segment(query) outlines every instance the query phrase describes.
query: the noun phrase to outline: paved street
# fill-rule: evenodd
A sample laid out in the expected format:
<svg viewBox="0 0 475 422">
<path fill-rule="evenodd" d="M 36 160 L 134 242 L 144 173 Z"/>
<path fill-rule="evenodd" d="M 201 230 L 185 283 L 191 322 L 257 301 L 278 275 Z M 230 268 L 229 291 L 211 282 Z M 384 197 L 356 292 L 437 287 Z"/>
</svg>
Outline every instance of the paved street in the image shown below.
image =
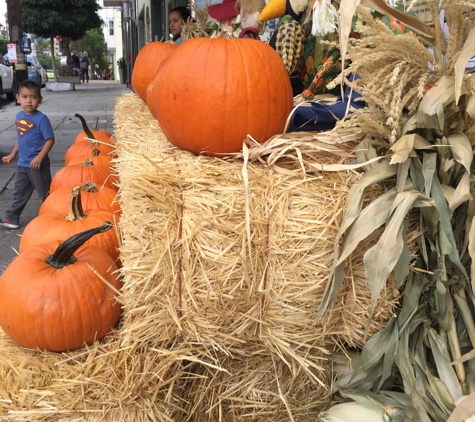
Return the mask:
<svg viewBox="0 0 475 422">
<path fill-rule="evenodd" d="M 73 142 L 76 136 L 82 129 L 80 122 L 73 114 L 77 113 L 82 114 L 92 129 L 96 117 L 99 118 L 99 128 L 113 132 L 113 116 L 116 99 L 122 94 L 129 91 L 128 87 L 116 81 L 93 80 L 86 84 L 76 85 L 76 91 L 51 92 L 42 88 L 43 103 L 38 108 L 50 118 L 55 134 L 55 144 L 50 154 L 52 176 L 64 165 L 64 156 L 66 151 Z M 40 206 L 40 202 L 35 191 L 23 213 L 20 223 L 20 229 L 13 230 L 0 227 L 0 275 L 2 274 L 10 262 L 17 254 L 20 237 L 25 225 L 37 215 Z M 21 108 L 13 102 L 7 102 L 4 95 L 0 107 L 0 158 L 10 153 L 15 141 L 16 133 L 14 120 L 16 114 Z M 6 209 L 10 204 L 12 197 L 13 181 L 16 168 L 16 159 L 14 163 L 7 164 L 0 161 L 0 216 L 3 216 Z"/>
</svg>

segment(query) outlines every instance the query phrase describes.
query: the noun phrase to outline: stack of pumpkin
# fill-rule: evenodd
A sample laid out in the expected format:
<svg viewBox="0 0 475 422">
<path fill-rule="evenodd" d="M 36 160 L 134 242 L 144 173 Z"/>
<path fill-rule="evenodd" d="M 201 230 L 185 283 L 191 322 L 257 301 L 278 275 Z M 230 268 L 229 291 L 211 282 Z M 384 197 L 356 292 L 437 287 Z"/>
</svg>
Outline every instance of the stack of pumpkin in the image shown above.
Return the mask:
<svg viewBox="0 0 475 422">
<path fill-rule="evenodd" d="M 120 309 L 115 297 L 121 284 L 118 274 L 119 243 L 116 230 L 111 230 L 118 222 L 120 215 L 120 205 L 115 201 L 117 192 L 116 177 L 112 172 L 110 165 L 114 148 L 112 144 L 112 134 L 105 130 L 90 130 L 82 116 L 76 114 L 83 124 L 83 129 L 67 152 L 65 158 L 65 166 L 56 173 L 51 184 L 51 193 L 41 206 L 39 213 L 25 228 L 20 241 L 20 254 L 9 266 L 0 280 L 0 325 L 13 340 L 22 346 L 52 351 L 73 350 L 104 336 L 119 321 Z M 84 318 L 83 311 L 89 305 L 90 318 Z M 22 274 L 21 281 L 17 280 L 17 274 Z"/>
</svg>

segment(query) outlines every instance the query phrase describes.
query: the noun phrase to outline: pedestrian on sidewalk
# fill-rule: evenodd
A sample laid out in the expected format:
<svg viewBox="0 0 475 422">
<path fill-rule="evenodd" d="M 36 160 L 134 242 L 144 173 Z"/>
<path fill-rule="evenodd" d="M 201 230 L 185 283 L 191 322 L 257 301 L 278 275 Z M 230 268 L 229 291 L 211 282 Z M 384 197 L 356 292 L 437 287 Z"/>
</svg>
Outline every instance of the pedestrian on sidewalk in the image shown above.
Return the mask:
<svg viewBox="0 0 475 422">
<path fill-rule="evenodd" d="M 78 56 L 77 57 L 77 53 L 74 49 L 71 56 L 72 62 L 73 76 L 79 76 L 80 66 L 80 60 Z"/>
<path fill-rule="evenodd" d="M 81 60 L 80 66 L 82 74 L 82 82 L 84 83 L 86 78 L 87 84 L 89 81 L 89 67 L 90 61 L 89 63 L 88 55 L 86 51 L 84 51 Z"/>
<path fill-rule="evenodd" d="M 28 79 L 20 84 L 16 98 L 23 110 L 17 113 L 16 117 L 17 139 L 12 151 L 9 155 L 2 158 L 3 162 L 10 163 L 18 153 L 19 157 L 16 170 L 12 202 L 4 217 L 0 219 L 0 226 L 15 229 L 19 228 L 20 216 L 35 189 L 41 201 L 45 200 L 49 192 L 51 181 L 50 163 L 48 154 L 54 143 L 54 133 L 48 117 L 36 109 L 42 102 L 40 87 L 34 82 Z"/>
</svg>

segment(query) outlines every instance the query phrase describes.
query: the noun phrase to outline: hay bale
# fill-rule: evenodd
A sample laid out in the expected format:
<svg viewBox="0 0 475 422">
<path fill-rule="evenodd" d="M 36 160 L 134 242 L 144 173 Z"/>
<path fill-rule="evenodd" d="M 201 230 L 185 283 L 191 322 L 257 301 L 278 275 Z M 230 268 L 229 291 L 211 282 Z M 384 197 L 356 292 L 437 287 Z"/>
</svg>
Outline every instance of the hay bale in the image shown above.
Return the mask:
<svg viewBox="0 0 475 422">
<path fill-rule="evenodd" d="M 370 291 L 365 281 L 361 247 L 349 260 L 345 282 L 334 305 L 324 321 L 317 321 L 316 317 L 331 268 L 335 236 L 342 218 L 343 205 L 350 187 L 361 175 L 351 172 L 323 173 L 303 176 L 301 172 L 248 164 L 244 166 L 242 161 L 197 156 L 175 148 L 166 140 L 144 104 L 133 94 L 124 94 L 116 105 L 117 165 L 121 180 L 121 190 L 123 243 L 121 249 L 125 289 L 122 297 L 125 311 L 123 337 L 124 346 L 133 338 L 164 354 L 177 350 L 188 353 L 188 358 L 199 364 L 199 373 L 207 374 L 190 384 L 198 386 L 186 391 L 191 407 L 206 402 L 197 414 L 204 415 L 207 409 L 221 408 L 225 399 L 215 389 L 231 382 L 235 391 L 246 390 L 247 379 L 231 376 L 237 368 L 247 365 L 254 354 L 249 350 L 258 345 L 261 364 L 288 369 L 289 381 L 305 375 L 313 387 L 298 405 L 307 409 L 321 400 L 329 381 L 328 350 L 340 345 L 362 346 L 370 303 Z M 381 329 L 393 313 L 400 293 L 388 289 L 383 291 L 371 325 L 371 332 Z M 233 403 L 233 414 L 250 414 L 265 403 L 264 398 L 252 411 L 243 401 L 241 411 L 236 410 L 239 404 Z M 282 403 L 281 413 L 274 414 L 274 420 L 285 420 L 293 412 Z M 296 385 L 282 381 L 289 389 L 281 394 L 292 395 Z M 373 198 L 381 193 L 375 186 L 368 194 Z M 369 246 L 379 235 L 375 234 L 366 241 Z M 209 397 L 196 398 L 204 390 Z M 271 392 L 279 398 L 278 389 Z"/>
</svg>

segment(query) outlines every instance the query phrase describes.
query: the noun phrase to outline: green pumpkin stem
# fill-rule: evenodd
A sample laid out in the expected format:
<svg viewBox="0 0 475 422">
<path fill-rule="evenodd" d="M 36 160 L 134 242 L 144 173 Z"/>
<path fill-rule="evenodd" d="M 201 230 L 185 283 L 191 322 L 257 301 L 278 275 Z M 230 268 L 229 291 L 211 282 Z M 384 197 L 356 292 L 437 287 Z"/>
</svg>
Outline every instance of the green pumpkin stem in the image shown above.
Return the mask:
<svg viewBox="0 0 475 422">
<path fill-rule="evenodd" d="M 93 134 L 87 125 L 87 124 L 83 116 L 77 113 L 76 112 L 75 117 L 79 118 L 82 124 L 83 130 L 86 133 L 87 137 L 95 140 L 95 138 Z"/>
<path fill-rule="evenodd" d="M 103 225 L 96 228 L 89 229 L 79 233 L 75 234 L 59 245 L 53 254 L 52 254 L 44 261 L 56 269 L 60 269 L 77 261 L 77 259 L 73 256 L 74 252 L 88 240 L 95 235 L 110 230 L 112 227 L 112 222 L 106 221 Z"/>
<path fill-rule="evenodd" d="M 80 185 L 72 189 L 70 197 L 70 202 L 69 213 L 65 220 L 71 221 L 84 220 L 87 216 L 84 212 L 82 206 L 81 196 L 80 189 Z"/>
</svg>

